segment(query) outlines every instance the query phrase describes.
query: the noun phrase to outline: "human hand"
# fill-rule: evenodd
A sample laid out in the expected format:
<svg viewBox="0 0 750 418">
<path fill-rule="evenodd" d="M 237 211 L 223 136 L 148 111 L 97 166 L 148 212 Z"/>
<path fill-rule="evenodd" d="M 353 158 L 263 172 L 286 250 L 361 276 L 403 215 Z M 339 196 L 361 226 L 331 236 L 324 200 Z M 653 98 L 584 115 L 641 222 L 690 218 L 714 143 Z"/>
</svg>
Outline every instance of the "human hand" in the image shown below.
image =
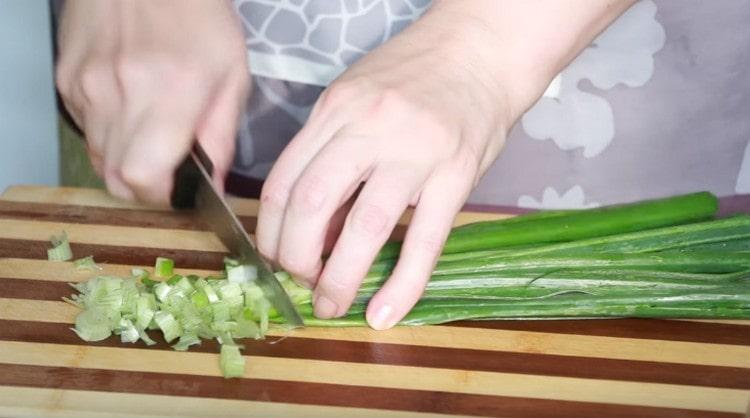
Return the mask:
<svg viewBox="0 0 750 418">
<path fill-rule="evenodd" d="M 167 0 L 156 2 L 68 0 L 63 11 L 59 34 L 59 56 L 56 81 L 65 105 L 86 136 L 89 155 L 94 168 L 105 181 L 109 192 L 123 199 L 135 199 L 160 204 L 168 204 L 174 170 L 188 153 L 195 138 L 199 141 L 213 162 L 216 185 L 223 191 L 223 180 L 231 164 L 238 120 L 249 93 L 250 82 L 244 40 L 239 22 L 229 1 Z"/>
<path fill-rule="evenodd" d="M 256 233 L 259 251 L 314 289 L 314 313 L 323 319 L 345 315 L 369 267 L 407 206 L 416 206 L 397 265 L 388 281 L 369 303 L 366 320 L 375 329 L 391 328 L 411 309 L 421 295 L 455 218 L 475 183 L 499 153 L 516 112 L 509 104 L 503 86 L 483 66 L 484 61 L 466 46 L 479 42 L 484 35 L 471 29 L 461 34 L 447 17 L 444 22 L 433 19 L 418 22 L 352 66 L 321 95 L 307 123 L 280 156 L 264 184 Z M 321 261 L 328 236 L 338 237 L 324 266 Z M 345 215 L 343 223 L 336 213 Z"/>
</svg>

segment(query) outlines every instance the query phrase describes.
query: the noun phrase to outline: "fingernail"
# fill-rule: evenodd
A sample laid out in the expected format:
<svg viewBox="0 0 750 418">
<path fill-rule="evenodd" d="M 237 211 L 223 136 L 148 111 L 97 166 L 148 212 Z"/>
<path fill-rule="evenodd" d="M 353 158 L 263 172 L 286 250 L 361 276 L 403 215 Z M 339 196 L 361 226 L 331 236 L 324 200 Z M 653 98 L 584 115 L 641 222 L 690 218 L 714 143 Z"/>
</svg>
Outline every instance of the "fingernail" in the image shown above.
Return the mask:
<svg viewBox="0 0 750 418">
<path fill-rule="evenodd" d="M 380 307 L 376 312 L 372 318 L 372 319 L 368 321 L 371 327 L 376 330 L 383 330 L 388 329 L 395 325 L 394 321 L 392 317 L 393 309 L 390 305 L 386 304 Z"/>
<path fill-rule="evenodd" d="M 337 304 L 331 300 L 324 296 L 320 295 L 315 298 L 314 303 L 314 312 L 317 317 L 323 319 L 328 319 L 332 318 L 336 315 L 338 308 Z"/>
</svg>

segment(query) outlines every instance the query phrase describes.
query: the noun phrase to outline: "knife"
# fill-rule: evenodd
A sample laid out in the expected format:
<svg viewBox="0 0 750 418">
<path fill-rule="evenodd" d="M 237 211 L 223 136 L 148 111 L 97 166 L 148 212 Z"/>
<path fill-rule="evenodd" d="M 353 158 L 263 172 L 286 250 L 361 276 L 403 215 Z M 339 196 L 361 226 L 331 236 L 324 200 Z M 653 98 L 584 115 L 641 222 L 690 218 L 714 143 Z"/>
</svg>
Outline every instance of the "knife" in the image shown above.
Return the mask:
<svg viewBox="0 0 750 418">
<path fill-rule="evenodd" d="M 240 264 L 251 264 L 257 267 L 257 283 L 273 306 L 292 327 L 304 327 L 303 321 L 284 289 L 276 278 L 270 265 L 258 252 L 256 247 L 234 213 L 229 208 L 226 202 L 217 191 L 211 179 L 213 165 L 201 146 L 196 142 L 191 152 L 175 173 L 175 181 L 171 197 L 171 207 L 178 209 L 195 209 L 199 216 L 227 247 L 231 255 L 237 258 Z"/>
</svg>

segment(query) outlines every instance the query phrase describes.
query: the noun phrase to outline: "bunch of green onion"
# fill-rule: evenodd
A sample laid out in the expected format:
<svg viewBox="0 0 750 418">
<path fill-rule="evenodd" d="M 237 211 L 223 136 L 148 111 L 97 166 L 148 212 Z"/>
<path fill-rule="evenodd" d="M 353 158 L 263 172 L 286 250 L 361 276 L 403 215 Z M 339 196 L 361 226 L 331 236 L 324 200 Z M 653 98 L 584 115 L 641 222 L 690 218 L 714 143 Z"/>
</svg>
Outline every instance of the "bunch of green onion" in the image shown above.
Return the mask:
<svg viewBox="0 0 750 418">
<path fill-rule="evenodd" d="M 738 215 L 716 220 L 717 199 L 709 192 L 588 210 L 542 212 L 496 221 L 478 222 L 453 229 L 421 300 L 399 324 L 404 325 L 436 324 L 459 320 L 586 317 L 713 318 L 750 318 L 750 215 Z M 77 317 L 75 330 L 83 340 L 97 341 L 118 333 L 122 341 L 153 343 L 146 330 L 159 329 L 176 350 L 184 350 L 206 338 L 216 338 L 221 344 L 220 364 L 225 377 L 241 376 L 245 367 L 236 338 L 263 338 L 269 323 L 284 323 L 255 283 L 256 268 L 227 260 L 223 276 L 203 277 L 174 275 L 171 259 L 157 259 L 154 276 L 168 279 L 156 280 L 144 270 L 134 270 L 131 278 L 101 276 L 73 286 L 81 293 L 68 300 L 84 309 Z M 323 320 L 313 317 L 310 291 L 299 286 L 284 271 L 276 274 L 308 326 L 366 326 L 364 314 L 368 301 L 388 277 L 398 259 L 399 243 L 385 245 L 366 277 L 349 312 L 342 318 Z"/>
</svg>

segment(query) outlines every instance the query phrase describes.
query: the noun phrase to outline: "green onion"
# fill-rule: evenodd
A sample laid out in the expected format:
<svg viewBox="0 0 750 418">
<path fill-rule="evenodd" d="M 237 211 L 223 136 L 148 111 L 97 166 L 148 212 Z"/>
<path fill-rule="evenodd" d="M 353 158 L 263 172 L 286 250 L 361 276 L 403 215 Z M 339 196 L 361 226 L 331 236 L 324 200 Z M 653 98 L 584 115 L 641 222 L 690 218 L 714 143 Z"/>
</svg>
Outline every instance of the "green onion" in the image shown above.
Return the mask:
<svg viewBox="0 0 750 418">
<path fill-rule="evenodd" d="M 178 337 L 182 334 L 182 329 L 179 323 L 172 314 L 164 311 L 158 311 L 154 316 L 154 320 L 164 334 L 164 337 L 167 342 L 169 342 Z"/>
<path fill-rule="evenodd" d="M 73 257 L 72 251 L 68 239 L 67 235 L 64 231 L 58 236 L 52 236 L 50 240 L 53 247 L 47 250 L 48 261 L 67 261 L 72 259 Z"/>
<path fill-rule="evenodd" d="M 245 358 L 241 355 L 239 347 L 235 345 L 224 344 L 221 348 L 220 355 L 220 367 L 223 375 L 227 378 L 244 376 L 245 368 Z"/>
<path fill-rule="evenodd" d="M 230 282 L 237 283 L 243 283 L 255 280 L 257 279 L 257 268 L 258 267 L 246 264 L 244 265 L 227 266 L 226 270 L 227 274 L 227 278 Z"/>
<path fill-rule="evenodd" d="M 443 254 L 503 248 L 533 244 L 564 242 L 661 227 L 708 219 L 714 215 L 718 206 L 718 199 L 709 193 L 702 192 L 658 200 L 644 201 L 626 205 L 605 207 L 593 209 L 524 215 L 513 218 L 472 224 L 454 229 L 449 236 L 443 250 Z M 400 243 L 390 243 L 383 248 L 378 256 L 379 260 L 396 257 L 400 249 Z"/>
<path fill-rule="evenodd" d="M 200 345 L 201 341 L 196 335 L 190 334 L 184 334 L 179 337 L 178 342 L 172 346 L 174 350 L 179 351 L 186 351 L 191 346 L 196 345 Z"/>
<path fill-rule="evenodd" d="M 74 265 L 77 270 L 85 270 L 92 271 L 101 270 L 101 267 L 96 264 L 94 260 L 93 256 L 89 255 L 89 256 L 75 260 L 74 261 Z"/>
<path fill-rule="evenodd" d="M 157 257 L 155 264 L 154 274 L 159 277 L 170 277 L 173 275 L 174 263 L 173 259 L 162 257 Z"/>
</svg>

